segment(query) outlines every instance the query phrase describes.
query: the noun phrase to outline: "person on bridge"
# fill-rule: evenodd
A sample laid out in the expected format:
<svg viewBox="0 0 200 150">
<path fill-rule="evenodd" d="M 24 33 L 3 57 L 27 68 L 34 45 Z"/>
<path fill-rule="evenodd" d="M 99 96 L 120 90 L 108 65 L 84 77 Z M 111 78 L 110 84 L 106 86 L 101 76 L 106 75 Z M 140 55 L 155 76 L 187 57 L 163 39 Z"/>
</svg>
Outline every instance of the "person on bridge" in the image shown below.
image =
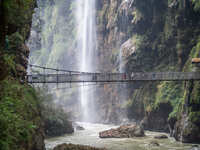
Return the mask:
<svg viewBox="0 0 200 150">
<path fill-rule="evenodd" d="M 134 73 L 132 71 L 131 75 L 131 79 L 132 81 L 134 77 Z"/>
<path fill-rule="evenodd" d="M 126 81 L 126 73 L 124 73 L 124 76 L 123 76 Z"/>
<path fill-rule="evenodd" d="M 95 73 L 92 78 L 93 81 L 96 81 L 97 79 L 97 75 Z"/>
</svg>

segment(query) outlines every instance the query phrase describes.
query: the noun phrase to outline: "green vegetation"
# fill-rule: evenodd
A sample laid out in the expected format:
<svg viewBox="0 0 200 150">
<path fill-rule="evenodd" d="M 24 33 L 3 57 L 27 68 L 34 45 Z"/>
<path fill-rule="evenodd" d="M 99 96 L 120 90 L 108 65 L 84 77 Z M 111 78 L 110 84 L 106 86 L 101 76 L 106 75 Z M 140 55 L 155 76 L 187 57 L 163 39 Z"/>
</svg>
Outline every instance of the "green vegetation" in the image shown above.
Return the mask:
<svg viewBox="0 0 200 150">
<path fill-rule="evenodd" d="M 186 63 L 183 69 L 185 71 L 193 71 L 194 67 L 194 65 L 192 65 L 191 60 L 192 62 L 192 58 L 196 58 L 199 57 L 200 49 L 200 38 L 198 38 L 197 41 L 195 39 L 195 43 L 196 43 L 193 47 L 189 55 L 189 58 Z"/>
<path fill-rule="evenodd" d="M 189 113 L 189 117 L 190 121 L 196 124 L 200 125 L 200 119 L 199 121 L 200 115 L 200 111 L 196 111 L 198 112 L 191 112 Z"/>
<path fill-rule="evenodd" d="M 186 16 L 182 16 L 184 15 L 180 12 L 185 10 L 184 7 L 186 7 L 183 2 L 180 1 L 176 3 L 171 0 L 165 2 L 149 0 L 136 0 L 135 3 L 136 11 L 133 15 L 133 19 L 142 16 L 142 19 L 139 23 L 135 22 L 134 26 L 137 27 L 133 35 L 132 39 L 136 46 L 136 51 L 135 55 L 130 58 L 127 66 L 131 70 L 139 70 L 143 67 L 143 71 L 186 71 L 193 71 L 193 67 L 191 63 L 191 59 L 198 56 L 200 47 L 198 38 L 198 34 L 196 34 L 198 26 L 194 25 L 193 29 L 189 28 L 189 23 L 183 26 L 182 23 L 178 24 L 180 16 L 181 17 L 186 19 L 190 19 L 195 22 L 198 18 L 193 18 Z M 170 102 L 173 107 L 173 112 L 171 112 L 170 117 L 178 116 L 177 113 L 183 111 L 182 109 L 188 96 L 187 88 L 186 83 L 170 82 L 162 82 L 160 83 L 155 83 L 156 87 L 145 84 L 144 93 L 142 96 L 142 100 L 144 107 L 145 111 L 149 112 L 154 110 L 158 108 L 160 103 L 166 103 Z M 198 101 L 199 97 L 199 89 L 194 86 L 193 93 L 191 99 L 193 101 Z M 200 8 L 200 0 L 193 0 L 192 2 L 196 11 Z M 169 5 L 173 5 L 174 12 L 165 11 Z M 134 100 L 131 106 L 133 106 L 136 100 Z"/>
<path fill-rule="evenodd" d="M 143 17 L 141 13 L 139 13 L 141 12 L 136 9 L 137 10 L 133 11 L 132 15 L 134 16 L 132 21 L 135 23 L 136 23 L 142 19 Z"/>
<path fill-rule="evenodd" d="M 184 102 L 184 95 L 183 84 L 180 82 L 174 82 L 164 81 L 166 82 L 156 83 L 151 83 L 147 85 L 142 89 L 138 90 L 135 90 L 135 91 L 132 97 L 133 98 L 128 101 L 127 102 L 126 107 L 127 107 L 129 111 L 129 115 L 133 115 L 137 113 L 135 112 L 141 112 L 143 108 L 146 113 L 150 113 L 154 111 L 159 110 L 159 108 L 163 103 L 169 104 L 173 107 L 173 111 L 169 114 L 169 118 L 174 117 L 176 118 L 178 113 L 180 113 L 182 107 L 181 107 Z M 156 93 L 154 94 L 151 93 Z M 142 98 L 141 96 L 142 94 Z"/>
<path fill-rule="evenodd" d="M 198 0 L 192 0 L 192 2 L 194 5 L 194 10 L 196 11 L 200 11 L 200 1 Z"/>
<path fill-rule="evenodd" d="M 31 87 L 27 85 L 22 85 L 16 81 L 10 78 L 9 78 L 0 82 L 0 135 L 0 149 L 3 150 L 20 150 L 24 147 L 28 148 L 29 150 L 32 145 L 31 144 L 34 134 L 39 127 L 40 127 L 41 121 L 39 116 L 39 112 L 38 108 L 39 108 L 38 98 L 35 90 Z"/>
<path fill-rule="evenodd" d="M 18 32 L 16 32 L 12 34 L 8 37 L 9 43 L 7 51 L 11 53 L 13 53 L 13 51 L 19 49 L 19 47 L 20 47 L 24 40 L 24 37 Z"/>
<path fill-rule="evenodd" d="M 135 34 L 134 36 L 133 34 L 132 40 L 132 44 L 133 42 L 136 48 L 137 49 L 141 47 L 142 45 L 142 43 L 143 45 L 145 41 L 144 36 L 142 36 Z"/>
<path fill-rule="evenodd" d="M 41 89 L 37 91 L 32 87 L 28 85 L 19 83 L 17 80 L 10 76 L 13 72 L 15 70 L 14 55 L 5 54 L 3 57 L 4 63 L 8 69 L 8 73 L 6 79 L 0 81 L 0 132 L 1 130 L 0 137 L 0 150 L 11 150 L 15 149 L 20 150 L 26 148 L 27 150 L 32 148 L 34 143 L 35 138 L 35 134 L 39 135 L 38 130 L 42 132 L 41 125 L 43 120 L 45 124 L 45 132 L 47 136 L 51 136 L 60 135 L 66 133 L 73 133 L 72 123 L 68 121 L 68 117 L 65 112 L 61 108 L 53 107 L 53 97 L 45 91 Z M 43 140 L 42 138 L 37 140 Z"/>
<path fill-rule="evenodd" d="M 190 99 L 190 103 L 193 104 L 199 105 L 198 104 L 200 105 L 200 85 L 198 81 L 196 81 L 193 86 L 193 89 L 191 94 L 192 98 Z"/>
<path fill-rule="evenodd" d="M 23 26 L 28 23 L 27 20 L 31 20 L 29 19 L 32 18 L 32 11 L 30 11 L 35 5 L 35 1 L 33 0 L 14 0 L 16 1 L 10 0 L 3 0 L 3 5 L 6 16 L 5 17 L 6 25 L 7 23 L 12 24 L 18 27 Z"/>
<path fill-rule="evenodd" d="M 44 145 L 43 140 L 44 140 L 42 126 L 41 116 L 40 111 L 39 98 L 35 89 L 27 84 L 20 83 L 18 78 L 25 78 L 26 70 L 25 71 L 28 54 L 28 49 L 25 45 L 25 40 L 27 40 L 30 32 L 31 23 L 33 10 L 35 6 L 35 0 L 1 0 L 0 5 L 1 8 L 0 13 L 0 17 L 1 21 L 0 26 L 0 79 L 0 144 L 0 150 L 24 150 L 43 149 Z M 24 73 L 22 73 L 22 70 L 19 70 L 19 66 L 23 69 Z"/>
<path fill-rule="evenodd" d="M 191 98 L 189 102 L 189 120 L 193 123 L 197 125 L 197 126 L 200 125 L 200 119 L 199 121 L 200 115 L 200 86 L 199 82 L 196 82 L 192 85 L 193 89 L 191 94 Z"/>
<path fill-rule="evenodd" d="M 6 54 L 4 55 L 0 55 L 0 73 L 1 71 L 0 77 L 0 81 L 6 78 L 6 76 L 7 76 L 13 72 L 15 73 L 16 69 L 15 71 L 15 66 L 14 57 L 15 59 L 14 55 L 10 55 Z"/>
<path fill-rule="evenodd" d="M 10 41 L 13 42 L 18 42 L 18 39 L 17 41 L 13 40 L 12 39 L 11 35 L 16 35 L 20 38 L 22 42 L 17 45 L 24 43 L 26 39 L 27 40 L 29 36 L 32 18 L 33 11 L 37 1 L 33 0 L 1 0 L 0 7 L 1 7 L 0 16 L 1 21 L 0 28 L 0 43 L 1 43 L 0 47 L 0 51 L 12 49 L 12 51 L 16 51 L 16 49 L 13 49 L 15 47 L 10 47 Z"/>
<path fill-rule="evenodd" d="M 156 98 L 155 100 L 154 107 L 156 108 L 158 107 L 160 103 L 166 103 L 170 102 L 173 107 L 173 112 L 171 112 L 169 118 L 177 116 L 177 113 L 180 112 L 180 107 L 184 100 L 183 95 L 184 97 L 183 90 L 183 84 L 180 82 L 172 82 L 166 81 L 161 83 L 160 83 L 157 88 L 158 90 L 156 94 Z"/>
<path fill-rule="evenodd" d="M 8 73 L 15 72 L 16 72 L 15 63 L 14 61 L 15 57 L 14 55 L 10 55 L 7 54 L 3 55 L 2 59 L 4 63 L 5 67 L 6 66 Z"/>
</svg>

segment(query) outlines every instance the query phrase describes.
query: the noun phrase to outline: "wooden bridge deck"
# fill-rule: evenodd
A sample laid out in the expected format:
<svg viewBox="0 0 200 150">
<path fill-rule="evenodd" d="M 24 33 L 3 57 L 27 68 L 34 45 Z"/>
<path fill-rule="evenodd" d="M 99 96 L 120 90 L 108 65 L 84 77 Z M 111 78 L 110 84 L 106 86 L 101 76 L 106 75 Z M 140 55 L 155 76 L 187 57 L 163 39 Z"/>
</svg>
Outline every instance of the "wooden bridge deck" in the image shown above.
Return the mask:
<svg viewBox="0 0 200 150">
<path fill-rule="evenodd" d="M 147 72 L 143 73 L 140 72 L 136 73 L 129 73 L 131 74 L 125 73 L 75 73 L 55 74 L 39 74 L 27 75 L 27 79 L 28 83 L 69 83 L 88 82 L 124 82 L 143 81 L 183 81 L 196 80 L 200 80 L 200 72 L 159 72 L 149 73 Z"/>
</svg>

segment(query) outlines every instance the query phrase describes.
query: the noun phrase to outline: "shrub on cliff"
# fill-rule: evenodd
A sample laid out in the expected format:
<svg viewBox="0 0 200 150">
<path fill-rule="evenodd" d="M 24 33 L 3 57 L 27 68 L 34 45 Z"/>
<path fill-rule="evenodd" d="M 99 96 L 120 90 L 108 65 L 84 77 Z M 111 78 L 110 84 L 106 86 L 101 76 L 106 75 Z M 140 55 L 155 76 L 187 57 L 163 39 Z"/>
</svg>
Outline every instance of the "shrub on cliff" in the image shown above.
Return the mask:
<svg viewBox="0 0 200 150">
<path fill-rule="evenodd" d="M 10 0 L 4 0 L 2 1 L 4 12 L 6 15 L 4 22 L 5 20 L 6 25 L 10 25 L 8 26 L 11 27 L 12 31 L 17 28 L 18 28 L 25 29 L 20 27 L 22 26 L 25 26 L 28 22 L 30 25 L 33 11 L 31 11 L 35 6 L 35 0 L 14 0 L 16 1 Z M 29 22 L 30 20 L 30 24 Z"/>
<path fill-rule="evenodd" d="M 0 73 L 1 71 L 0 77 L 0 81 L 5 79 L 11 72 L 15 72 L 15 68 L 14 57 L 13 55 L 9 55 L 5 54 L 6 55 L 1 54 L 0 57 Z"/>
<path fill-rule="evenodd" d="M 196 11 L 200 11 L 200 1 L 198 0 L 192 0 L 192 2 L 194 5 L 194 10 Z"/>
<path fill-rule="evenodd" d="M 43 141 L 43 134 L 41 128 L 40 112 L 38 109 L 39 107 L 37 99 L 36 91 L 31 87 L 27 85 L 22 85 L 18 82 L 17 81 L 10 78 L 8 80 L 8 78 L 0 82 L 0 138 L 0 150 L 12 150 L 17 149 L 15 150 L 27 149 L 25 150 L 39 149 L 38 144 L 41 149 L 45 147 L 44 146 L 41 141 Z M 35 137 L 37 133 L 37 140 Z M 41 143 L 41 145 L 39 144 L 37 143 Z"/>
</svg>

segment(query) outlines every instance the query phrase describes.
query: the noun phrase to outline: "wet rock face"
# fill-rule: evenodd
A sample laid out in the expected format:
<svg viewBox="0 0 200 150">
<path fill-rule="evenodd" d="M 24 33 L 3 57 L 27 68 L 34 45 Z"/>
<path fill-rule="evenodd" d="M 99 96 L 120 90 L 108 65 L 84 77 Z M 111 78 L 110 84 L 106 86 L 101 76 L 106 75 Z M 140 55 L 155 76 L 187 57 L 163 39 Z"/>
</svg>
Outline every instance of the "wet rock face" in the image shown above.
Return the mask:
<svg viewBox="0 0 200 150">
<path fill-rule="evenodd" d="M 14 60 L 16 64 L 15 63 L 16 71 L 15 77 L 22 78 L 24 78 L 26 74 L 26 70 L 28 66 L 26 65 L 28 65 L 29 49 L 25 43 L 24 42 L 23 37 L 19 32 L 15 32 L 8 36 L 8 49 L 7 47 L 6 51 L 13 55 L 15 55 L 15 59 Z"/>
<path fill-rule="evenodd" d="M 102 138 L 128 138 L 137 137 L 141 137 L 145 136 L 143 128 L 139 127 L 141 126 L 135 125 L 123 125 L 116 129 L 112 129 L 104 131 L 99 133 L 99 137 Z"/>
<path fill-rule="evenodd" d="M 87 146 L 80 145 L 68 144 L 62 144 L 57 146 L 52 150 L 107 150 L 104 148 L 98 148 Z"/>
<path fill-rule="evenodd" d="M 76 130 L 86 130 L 84 128 L 80 126 L 76 126 Z"/>
<path fill-rule="evenodd" d="M 17 1 L 2 1 L 0 4 L 1 9 L 0 14 L 1 23 L 0 24 L 0 32 L 1 30 L 0 37 L 1 35 L 0 42 L 0 53 L 5 54 L 3 55 L 7 54 L 14 57 L 14 64 L 12 67 L 12 71 L 4 70 L 1 72 L 12 72 L 12 74 L 15 78 L 24 79 L 26 75 L 27 63 L 28 65 L 29 48 L 25 45 L 26 41 L 29 37 L 31 27 L 33 10 L 36 6 L 36 0 L 24 1 L 26 0 L 19 0 Z M 7 65 L 7 69 L 9 67 L 8 63 Z"/>
<path fill-rule="evenodd" d="M 200 131 L 198 126 L 190 121 L 189 122 L 189 117 L 188 119 L 187 115 L 183 115 L 181 120 L 177 121 L 175 125 L 175 129 L 173 130 L 175 130 L 174 135 L 175 139 L 184 143 L 200 143 Z"/>
<path fill-rule="evenodd" d="M 149 144 L 149 146 L 154 147 L 160 146 L 160 144 L 156 141 L 151 141 Z"/>
<path fill-rule="evenodd" d="M 197 145 L 196 145 L 192 146 L 193 147 L 189 150 L 200 150 L 200 147 Z"/>
<path fill-rule="evenodd" d="M 171 107 L 170 103 L 161 103 L 158 108 L 158 109 L 151 112 L 147 113 L 143 120 L 142 120 L 140 124 L 142 125 L 140 126 L 143 126 L 145 130 L 153 130 L 160 131 L 169 132 L 168 123 L 168 116 L 169 114 L 172 110 L 172 105 Z"/>
<path fill-rule="evenodd" d="M 28 39 L 31 27 L 33 10 L 36 6 L 36 0 L 20 0 L 12 1 L 2 0 L 0 3 L 0 21 L 1 19 L 0 26 L 0 67 L 0 80 L 4 80 L 6 76 L 11 76 L 18 80 L 18 79 L 22 80 L 25 79 L 29 53 L 29 49 L 26 45 L 26 40 Z M 21 139 L 20 143 L 17 138 L 13 134 L 12 140 L 18 143 L 15 144 L 21 148 L 18 149 L 29 150 L 45 150 L 44 139 L 44 135 L 43 124 L 41 120 L 41 116 L 39 108 L 35 106 L 29 100 L 30 106 L 30 110 L 28 111 L 25 110 L 23 116 L 21 116 L 24 120 L 28 120 L 32 121 L 36 124 L 37 128 L 33 128 L 31 134 L 27 132 L 22 132 L 20 133 L 23 138 Z M 26 95 L 30 97 L 32 92 L 27 93 L 23 90 L 18 94 L 22 96 L 19 98 L 22 102 L 22 104 L 27 102 L 22 98 Z M 21 114 L 22 112 L 23 106 L 18 108 Z M 2 63 L 2 57 L 6 58 L 11 60 L 4 59 Z M 14 116 L 18 113 L 16 112 L 12 114 Z M 11 82 L 11 86 L 15 85 Z M 13 93 L 18 92 L 13 90 Z M 33 115 L 30 118 L 29 114 Z M 16 85 L 20 87 L 18 83 Z M 11 126 L 15 126 L 13 123 Z M 6 149 L 10 149 L 7 146 Z M 8 124 L 9 129 L 10 124 Z M 8 141 L 12 139 L 6 140 Z M 35 95 L 34 98 L 35 100 Z"/>
<path fill-rule="evenodd" d="M 174 136 L 176 140 L 186 143 L 200 143 L 200 116 L 199 98 L 199 81 L 193 82 L 192 81 L 187 85 L 186 86 L 187 88 L 186 99 L 184 100 L 185 104 L 183 107 L 182 113 L 181 113 L 177 122 L 175 124 L 174 122 L 173 136 Z"/>
<path fill-rule="evenodd" d="M 74 123 L 72 124 L 75 130 L 85 130 L 85 128 L 77 123 L 76 122 L 72 122 Z"/>
<path fill-rule="evenodd" d="M 154 136 L 155 139 L 164 139 L 168 138 L 168 136 L 164 134 L 162 134 L 160 135 Z"/>
<path fill-rule="evenodd" d="M 66 134 L 70 134 L 74 132 L 74 129 L 72 125 L 72 122 L 66 120 L 62 120 L 61 119 L 57 120 L 45 120 L 44 123 L 45 121 L 44 125 L 45 123 L 44 129 L 45 127 L 45 133 L 47 137 L 62 136 L 60 135 Z"/>
<path fill-rule="evenodd" d="M 33 142 L 33 146 L 31 150 L 45 150 L 45 146 L 44 141 L 45 137 L 44 132 L 43 125 L 41 122 L 41 125 L 38 129 L 36 135 L 34 137 Z"/>
</svg>

